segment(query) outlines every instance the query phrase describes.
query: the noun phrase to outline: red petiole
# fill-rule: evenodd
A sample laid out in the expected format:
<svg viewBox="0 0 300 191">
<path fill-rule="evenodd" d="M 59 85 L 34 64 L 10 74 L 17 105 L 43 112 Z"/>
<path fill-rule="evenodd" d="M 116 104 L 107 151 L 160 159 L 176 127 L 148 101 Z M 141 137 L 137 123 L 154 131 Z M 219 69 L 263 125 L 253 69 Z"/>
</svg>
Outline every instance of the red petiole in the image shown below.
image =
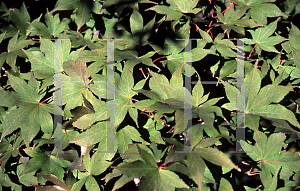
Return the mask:
<svg viewBox="0 0 300 191">
<path fill-rule="evenodd" d="M 41 104 L 45 102 L 55 96 L 53 96 L 52 94 L 52 96 L 46 99 L 39 103 L 40 104 Z"/>
<path fill-rule="evenodd" d="M 249 59 L 254 51 L 254 49 L 255 49 L 257 44 L 255 44 L 255 45 L 251 51 L 248 57 L 248 59 Z"/>
</svg>

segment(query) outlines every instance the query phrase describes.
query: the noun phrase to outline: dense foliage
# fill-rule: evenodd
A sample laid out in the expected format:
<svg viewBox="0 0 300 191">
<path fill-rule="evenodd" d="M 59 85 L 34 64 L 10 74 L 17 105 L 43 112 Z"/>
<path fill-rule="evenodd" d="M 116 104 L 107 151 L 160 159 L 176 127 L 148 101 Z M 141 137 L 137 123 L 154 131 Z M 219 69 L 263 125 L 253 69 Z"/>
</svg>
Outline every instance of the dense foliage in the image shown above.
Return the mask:
<svg viewBox="0 0 300 191">
<path fill-rule="evenodd" d="M 1 70 L 0 83 L 0 158 L 1 163 L 0 190 L 131 190 L 152 191 L 187 190 L 290 191 L 300 189 L 299 123 L 300 47 L 300 32 L 298 23 L 300 11 L 300 3 L 296 0 L 279 1 L 271 0 L 200 0 L 69 0 L 41 1 L 9 1 L 1 4 L 0 33 L 0 66 Z M 239 88 L 237 76 L 242 72 L 243 89 Z M 244 49 L 237 45 L 237 38 L 244 41 Z M 238 133 L 245 135 L 244 139 L 237 138 Z M 243 66 L 241 71 L 237 64 L 241 61 Z M 240 145 L 244 152 L 236 152 Z M 192 39 L 189 43 L 182 39 Z M 191 112 L 187 115 L 187 106 Z"/>
</svg>

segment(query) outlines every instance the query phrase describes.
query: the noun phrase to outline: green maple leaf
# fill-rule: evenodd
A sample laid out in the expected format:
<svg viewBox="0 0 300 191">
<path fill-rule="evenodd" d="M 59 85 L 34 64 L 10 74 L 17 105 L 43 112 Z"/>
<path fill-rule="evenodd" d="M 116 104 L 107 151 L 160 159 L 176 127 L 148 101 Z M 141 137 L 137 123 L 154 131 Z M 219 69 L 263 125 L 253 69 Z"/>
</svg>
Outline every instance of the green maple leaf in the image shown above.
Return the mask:
<svg viewBox="0 0 300 191">
<path fill-rule="evenodd" d="M 254 146 L 249 144 L 242 140 L 241 142 L 242 148 L 246 151 L 248 156 L 252 158 L 255 161 L 260 161 L 259 166 L 264 168 L 265 171 L 275 174 L 278 166 L 282 167 L 280 173 L 280 178 L 286 180 L 293 174 L 293 171 L 300 171 L 299 164 L 300 158 L 298 154 L 299 153 L 295 153 L 287 151 L 281 151 L 281 149 L 287 147 L 284 143 L 285 138 L 286 138 L 284 133 L 277 133 L 271 134 L 268 138 L 263 132 L 256 131 L 253 137 L 256 142 Z"/>
<path fill-rule="evenodd" d="M 223 39 L 225 35 L 224 33 L 221 33 L 217 35 L 217 36 L 214 40 L 214 44 L 211 49 L 216 49 L 222 56 L 229 57 L 236 57 L 237 55 L 238 54 L 234 51 L 232 50 L 237 50 L 237 49 L 232 41 L 228 39 Z"/>
<path fill-rule="evenodd" d="M 71 140 L 70 139 L 70 143 L 75 143 L 81 146 L 90 146 L 100 142 L 100 143 L 104 145 L 105 148 L 100 148 L 103 150 L 107 150 L 106 147 L 107 139 L 106 134 L 107 136 L 107 126 L 106 122 L 98 122 L 98 123 L 91 126 L 92 127 L 83 132 L 78 135 Z"/>
<path fill-rule="evenodd" d="M 124 119 L 127 113 L 130 109 L 133 110 L 137 110 L 135 109 L 127 107 L 127 106 L 131 104 L 132 102 L 131 100 L 133 96 L 137 94 L 133 89 L 141 89 L 146 81 L 144 80 L 146 79 L 139 81 L 134 87 L 134 80 L 132 75 L 129 69 L 130 66 L 125 65 L 125 68 L 123 69 L 121 77 L 116 73 L 115 74 L 115 103 L 114 102 L 115 106 L 114 108 L 107 108 L 110 109 L 114 109 L 115 111 L 115 126 L 117 127 Z M 129 112 L 130 116 L 134 119 L 137 117 L 132 115 L 134 113 Z"/>
<path fill-rule="evenodd" d="M 253 28 L 258 26 L 262 26 L 261 24 L 257 24 L 254 20 L 248 18 L 250 17 L 247 16 L 243 17 L 245 14 L 247 10 L 247 8 L 240 9 L 234 10 L 234 6 L 231 6 L 224 14 L 224 16 L 217 8 L 217 14 L 219 22 L 223 23 L 221 24 L 218 23 L 218 25 L 220 25 L 225 32 L 226 30 L 227 35 L 229 35 L 230 31 L 233 30 L 238 33 L 245 35 L 245 29 L 243 28 L 248 27 Z"/>
<path fill-rule="evenodd" d="M 25 57 L 26 59 L 26 56 L 21 49 L 22 49 L 27 46 L 30 45 L 34 44 L 34 41 L 30 40 L 25 40 L 25 39 L 21 37 L 18 39 L 19 34 L 19 30 L 10 40 L 8 44 L 7 51 L 8 52 L 5 52 L 1 53 L 0 58 L 0 66 L 1 68 L 4 62 L 5 62 L 11 66 L 14 72 L 17 72 L 18 70 L 16 66 L 16 60 L 18 56 Z"/>
<path fill-rule="evenodd" d="M 138 142 L 146 143 L 141 137 L 140 133 L 133 127 L 128 125 L 117 132 L 116 133 L 115 137 L 116 145 L 117 149 L 118 147 L 119 152 L 123 152 L 127 150 L 128 150 L 128 145 L 133 143 L 132 140 Z"/>
<path fill-rule="evenodd" d="M 261 50 L 260 49 L 270 52 L 273 52 L 280 53 L 275 49 L 274 45 L 278 44 L 286 40 L 286 39 L 278 35 L 274 36 L 270 36 L 275 32 L 277 25 L 277 23 L 279 19 L 277 19 L 277 20 L 264 27 L 256 29 L 255 31 L 251 30 L 247 30 L 251 33 L 253 39 L 245 41 L 246 44 L 256 44 L 256 50 L 260 55 Z"/>
<path fill-rule="evenodd" d="M 251 10 L 249 10 L 249 14 L 250 14 L 252 19 L 257 23 L 265 25 L 267 24 L 267 17 L 276 17 L 283 16 L 287 18 L 288 16 L 285 14 L 281 12 L 281 10 L 274 4 L 269 2 L 275 2 L 275 0 L 265 0 L 261 1 L 255 0 L 233 0 L 233 1 L 237 6 L 238 4 L 237 9 L 242 9 L 246 8 Z"/>
<path fill-rule="evenodd" d="M 44 133 L 51 134 L 53 129 L 53 125 L 52 118 L 50 113 L 54 113 L 54 105 L 45 104 L 45 103 L 40 104 L 40 99 L 45 95 L 40 93 L 39 84 L 36 80 L 32 74 L 30 78 L 28 84 L 22 79 L 9 74 L 9 82 L 13 88 L 17 93 L 11 93 L 12 97 L 10 98 L 7 97 L 3 91 L 1 97 L 5 98 L 1 101 L 1 105 L 6 106 L 8 101 L 11 101 L 18 106 L 18 108 L 9 113 L 6 117 L 3 126 L 3 131 L 1 139 L 14 131 L 21 126 L 21 133 L 27 146 L 31 141 L 37 134 L 41 128 Z M 12 104 L 7 104 L 10 106 Z"/>
<path fill-rule="evenodd" d="M 96 112 L 95 114 L 91 114 L 88 116 L 93 118 L 89 120 L 95 120 L 97 119 L 101 120 L 103 115 L 103 107 L 101 108 L 102 101 L 97 102 L 94 97 L 93 93 L 100 97 L 103 97 L 103 95 L 99 95 L 99 93 L 104 93 L 103 89 L 105 89 L 106 85 L 103 81 L 103 83 L 99 82 L 100 83 L 89 84 L 90 82 L 88 78 L 90 76 L 90 72 L 87 70 L 86 63 L 82 62 L 78 59 L 75 61 L 70 60 L 64 63 L 63 68 L 67 75 L 63 75 L 62 78 L 63 82 L 62 87 L 62 95 L 63 93 L 62 105 L 66 104 L 64 112 L 64 118 L 70 118 L 71 114 L 70 110 L 75 108 L 78 106 L 82 106 L 84 103 L 82 96 L 82 93 L 87 100 L 91 101 L 92 106 L 93 105 Z"/>
<path fill-rule="evenodd" d="M 129 49 L 133 49 L 139 46 L 143 46 L 147 44 L 148 44 L 148 40 L 153 32 L 154 31 L 155 17 L 151 20 L 144 26 L 144 23 L 142 15 L 137 11 L 133 11 L 133 12 L 130 17 L 130 27 L 131 33 L 124 29 L 120 31 L 122 34 L 121 36 L 115 32 L 115 29 L 112 33 L 112 35 L 117 38 L 122 38 L 122 40 L 116 41 L 115 46 L 120 50 Z M 107 36 L 107 32 L 105 35 Z M 121 26 L 120 29 L 122 29 Z"/>
<path fill-rule="evenodd" d="M 197 0 L 167 0 L 167 3 L 170 4 L 170 8 L 176 11 L 184 13 L 193 13 L 195 14 L 202 10 L 199 8 L 194 8 L 197 6 L 198 2 Z"/>
<path fill-rule="evenodd" d="M 121 51 L 115 51 L 115 61 L 121 61 L 125 59 L 127 60 L 125 64 L 131 66 L 128 66 L 130 71 L 133 71 L 134 66 L 142 62 L 144 64 L 148 66 L 151 66 L 159 69 L 156 65 L 152 63 L 152 59 L 150 57 L 154 55 L 156 53 L 152 51 L 147 53 L 148 54 L 139 57 L 138 54 L 138 52 L 133 50 L 123 50 Z"/>
<path fill-rule="evenodd" d="M 88 128 L 93 124 L 96 122 L 107 119 L 106 118 L 106 103 L 98 99 L 93 96 L 91 96 L 89 101 L 87 100 L 83 94 L 82 93 L 84 105 L 88 108 L 81 108 L 80 106 L 75 108 L 76 109 L 78 108 L 80 115 L 81 116 L 77 116 L 73 109 L 71 112 L 74 117 L 75 118 L 73 118 L 75 122 L 72 123 L 73 126 L 83 130 Z M 87 94 L 90 95 L 90 93 Z"/>
<path fill-rule="evenodd" d="M 14 8 L 9 10 L 9 17 L 15 26 L 14 28 L 11 24 L 7 29 L 5 26 L 5 30 L 10 31 L 20 31 L 20 35 L 23 36 L 23 37 L 28 35 L 29 33 L 28 29 L 30 28 L 29 23 L 31 19 L 24 2 L 23 3 L 20 9 L 18 9 Z"/>
<path fill-rule="evenodd" d="M 284 86 L 272 84 L 267 85 L 261 88 L 261 77 L 260 72 L 255 65 L 251 71 L 246 75 L 245 80 L 245 100 L 246 126 L 247 126 L 254 130 L 257 130 L 259 117 L 260 116 L 271 119 L 273 118 L 286 120 L 295 126 L 299 128 L 300 126 L 293 112 L 289 110 L 285 107 L 279 104 L 275 104 L 280 102 L 289 92 L 293 90 L 293 87 L 289 86 Z M 225 88 L 226 95 L 230 102 L 223 105 L 222 107 L 232 111 L 238 108 L 244 108 L 242 100 L 236 100 L 238 94 L 242 94 L 233 86 L 228 84 L 224 84 Z M 238 104 L 238 107 L 235 105 Z M 241 95 L 238 97 L 242 97 Z"/>
<path fill-rule="evenodd" d="M 77 31 L 81 29 L 80 28 L 90 20 L 91 16 L 91 11 L 96 12 L 94 13 L 98 14 L 100 13 L 101 5 L 99 1 L 91 1 L 91 2 L 83 0 L 72 0 L 70 1 L 61 0 L 57 1 L 55 6 L 54 9 L 48 14 L 52 14 L 57 11 L 62 10 L 76 10 L 73 19 L 77 25 Z"/>
<path fill-rule="evenodd" d="M 185 41 L 183 40 L 177 40 L 169 38 L 167 38 L 164 45 L 164 48 L 152 45 L 152 48 L 160 54 L 162 55 L 166 55 L 167 60 L 163 62 L 163 65 L 167 65 L 168 68 L 171 73 L 174 73 L 183 63 L 188 62 L 185 58 Z M 203 59 L 206 55 L 215 53 L 215 51 L 211 49 L 204 49 L 205 46 L 207 42 L 206 41 L 201 39 L 197 41 L 197 47 L 191 50 L 191 56 L 192 62 L 195 62 Z M 192 76 L 194 73 L 194 69 L 192 66 Z"/>
<path fill-rule="evenodd" d="M 154 72 L 150 72 L 151 76 L 149 84 L 151 91 L 137 91 L 144 94 L 154 101 L 147 101 L 139 103 L 132 104 L 132 106 L 145 111 L 151 112 L 156 111 L 155 117 L 153 123 L 162 117 L 164 113 L 171 113 L 176 111 L 175 118 L 176 124 L 173 128 L 175 129 L 174 134 L 179 134 L 183 132 L 185 128 L 184 123 L 184 94 L 190 95 L 190 92 L 183 87 L 182 69 L 183 65 L 180 66 L 173 74 L 170 82 L 164 75 L 160 75 Z M 193 88 L 192 93 L 192 107 L 193 109 L 191 117 L 197 118 L 197 114 L 201 119 L 205 121 L 206 125 L 206 130 L 209 131 L 211 136 L 217 136 L 219 135 L 218 131 L 214 128 L 213 124 L 215 119 L 215 113 L 219 116 L 224 117 L 220 108 L 212 105 L 216 104 L 221 98 L 215 98 L 207 101 L 209 94 L 203 96 L 203 87 L 201 83 L 197 83 L 197 85 Z"/>
<path fill-rule="evenodd" d="M 10 137 L 4 138 L 0 143 L 0 152 L 2 153 L 1 160 L 2 161 L 1 166 L 2 172 L 4 172 L 4 169 L 7 162 L 11 156 L 15 157 L 19 155 L 19 148 L 24 145 L 23 141 L 21 136 L 12 136 Z M 12 140 L 14 142 L 11 144 Z"/>
<path fill-rule="evenodd" d="M 47 79 L 52 78 L 52 83 L 53 81 L 54 70 L 57 74 L 58 73 L 63 71 L 62 66 L 62 64 L 56 61 L 55 60 L 55 48 L 59 48 L 50 40 L 41 38 L 40 43 L 41 41 L 40 51 L 33 51 L 23 50 L 24 52 L 27 56 L 32 65 L 32 69 L 36 77 L 40 79 Z M 74 59 L 69 55 L 71 48 L 71 42 L 68 40 L 61 41 L 62 50 L 61 48 L 62 56 L 61 62 L 65 62 L 69 60 Z"/>
<path fill-rule="evenodd" d="M 175 191 L 175 188 L 189 188 L 178 176 L 177 174 L 169 170 L 166 170 L 157 166 L 155 159 L 152 154 L 141 148 L 137 145 L 138 150 L 141 160 L 136 161 L 128 163 L 123 163 L 115 168 L 128 177 L 133 178 L 139 178 L 144 176 L 144 179 L 140 182 L 139 187 L 141 190 L 148 191 L 158 190 Z"/>
<path fill-rule="evenodd" d="M 63 168 L 64 167 L 66 168 L 72 162 L 66 161 L 68 160 L 63 160 L 56 157 L 52 154 L 43 152 L 41 149 L 37 148 L 27 148 L 23 150 L 32 158 L 31 158 L 26 165 L 24 169 L 19 175 L 20 176 L 33 172 L 39 169 L 41 169 L 41 174 L 45 174 L 45 175 L 49 174 L 53 174 L 59 178 L 61 180 L 63 180 L 64 175 L 65 171 Z"/>
<path fill-rule="evenodd" d="M 156 5 L 152 7 L 151 7 L 145 11 L 152 10 L 160 14 L 166 15 L 165 21 L 179 20 L 183 15 L 184 17 L 184 14 L 169 7 L 164 5 Z"/>
<path fill-rule="evenodd" d="M 40 22 L 40 17 L 36 19 L 32 22 L 30 23 L 30 27 L 32 27 L 28 30 L 31 32 L 31 36 L 36 36 L 34 35 L 41 36 L 42 36 L 46 38 L 58 37 L 60 33 L 64 31 L 67 28 L 70 21 L 70 19 L 64 18 L 60 22 L 59 14 L 57 14 L 54 16 L 50 14 L 49 13 L 47 9 L 47 13 L 45 14 L 45 18 L 46 26 L 44 23 Z"/>
</svg>

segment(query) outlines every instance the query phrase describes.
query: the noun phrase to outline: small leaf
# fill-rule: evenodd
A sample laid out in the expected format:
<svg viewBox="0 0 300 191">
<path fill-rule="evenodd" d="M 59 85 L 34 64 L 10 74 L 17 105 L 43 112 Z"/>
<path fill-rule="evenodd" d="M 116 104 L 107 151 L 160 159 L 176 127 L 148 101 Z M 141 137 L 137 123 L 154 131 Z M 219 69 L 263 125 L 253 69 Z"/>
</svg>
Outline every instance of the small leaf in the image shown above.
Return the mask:
<svg viewBox="0 0 300 191">
<path fill-rule="evenodd" d="M 133 11 L 133 12 L 130 18 L 130 26 L 132 34 L 134 34 L 141 33 L 143 30 L 143 18 L 141 14 L 137 11 Z"/>
<path fill-rule="evenodd" d="M 233 168 L 239 171 L 240 172 L 241 170 L 229 159 L 227 155 L 217 149 L 211 148 L 200 148 L 196 146 L 194 150 L 196 151 L 200 151 L 199 155 L 206 160 L 216 165 L 228 168 Z"/>
</svg>

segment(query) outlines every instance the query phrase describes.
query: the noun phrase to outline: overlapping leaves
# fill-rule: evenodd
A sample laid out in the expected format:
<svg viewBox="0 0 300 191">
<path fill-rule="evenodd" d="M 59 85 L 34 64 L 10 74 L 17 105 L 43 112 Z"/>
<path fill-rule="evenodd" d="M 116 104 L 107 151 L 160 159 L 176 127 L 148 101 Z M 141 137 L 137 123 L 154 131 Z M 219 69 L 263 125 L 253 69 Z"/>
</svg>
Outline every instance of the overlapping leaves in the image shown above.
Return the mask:
<svg viewBox="0 0 300 191">
<path fill-rule="evenodd" d="M 253 139 L 257 142 L 253 145 L 249 144 L 244 141 L 241 142 L 243 148 L 247 153 L 247 155 L 251 157 L 254 161 L 260 162 L 259 164 L 263 170 L 275 174 L 278 166 L 281 166 L 280 177 L 281 179 L 288 180 L 294 171 L 299 171 L 299 162 L 300 158 L 298 154 L 296 153 L 286 151 L 282 151 L 282 148 L 285 148 L 287 145 L 283 143 L 286 137 L 284 133 L 275 133 L 267 137 L 264 133 L 257 131 L 256 133 L 255 131 Z"/>
<path fill-rule="evenodd" d="M 54 114 L 54 105 L 43 103 L 41 105 L 40 101 L 44 94 L 40 93 L 39 84 L 36 80 L 32 74 L 30 78 L 28 84 L 22 79 L 9 74 L 9 81 L 12 87 L 15 91 L 10 92 L 2 90 L 0 93 L 1 99 L 0 104 L 7 107 L 18 106 L 18 108 L 10 112 L 6 117 L 3 126 L 3 131 L 1 137 L 1 139 L 7 135 L 8 135 L 20 127 L 24 141 L 28 145 L 41 129 L 44 133 L 51 134 L 53 129 L 53 122 L 50 113 Z"/>
<path fill-rule="evenodd" d="M 248 87 L 245 91 L 245 100 L 246 126 L 254 130 L 257 130 L 259 117 L 258 119 L 257 116 L 261 116 L 263 117 L 272 119 L 273 118 L 286 120 L 295 126 L 299 128 L 300 126 L 293 112 L 289 110 L 285 107 L 279 104 L 275 104 L 280 102 L 289 92 L 293 90 L 293 87 L 289 86 L 285 86 L 270 84 L 265 86 L 261 88 L 261 75 L 259 70 L 254 66 L 250 73 L 247 74 L 245 78 L 245 83 L 246 87 Z M 237 108 L 244 108 L 243 100 L 237 100 L 237 93 L 240 94 L 240 92 L 233 86 L 228 84 L 224 84 L 227 97 L 230 101 L 230 103 L 224 104 L 222 107 L 232 111 L 232 110 L 236 110 L 236 104 L 240 104 Z"/>
</svg>

